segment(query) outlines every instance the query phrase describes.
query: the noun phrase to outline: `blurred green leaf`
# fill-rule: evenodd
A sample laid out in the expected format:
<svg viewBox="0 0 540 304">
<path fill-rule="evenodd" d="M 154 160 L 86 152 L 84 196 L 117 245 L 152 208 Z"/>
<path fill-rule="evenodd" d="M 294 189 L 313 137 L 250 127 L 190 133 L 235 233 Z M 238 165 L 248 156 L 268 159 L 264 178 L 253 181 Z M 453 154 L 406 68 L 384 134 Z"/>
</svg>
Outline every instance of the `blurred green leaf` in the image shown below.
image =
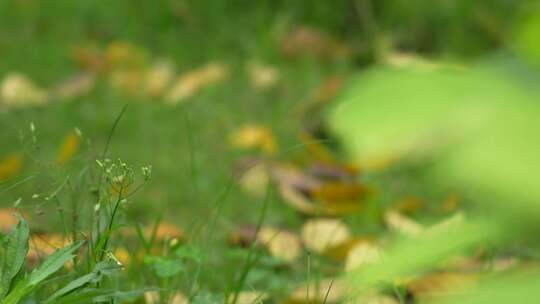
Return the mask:
<svg viewBox="0 0 540 304">
<path fill-rule="evenodd" d="M 0 288 L 0 299 L 4 297 L 10 290 L 10 288 L 16 284 L 13 280 L 23 268 L 28 251 L 29 228 L 25 220 L 19 215 L 19 223 L 11 233 L 7 237 L 7 241 L 4 248 L 5 254 L 2 261 Z"/>
</svg>

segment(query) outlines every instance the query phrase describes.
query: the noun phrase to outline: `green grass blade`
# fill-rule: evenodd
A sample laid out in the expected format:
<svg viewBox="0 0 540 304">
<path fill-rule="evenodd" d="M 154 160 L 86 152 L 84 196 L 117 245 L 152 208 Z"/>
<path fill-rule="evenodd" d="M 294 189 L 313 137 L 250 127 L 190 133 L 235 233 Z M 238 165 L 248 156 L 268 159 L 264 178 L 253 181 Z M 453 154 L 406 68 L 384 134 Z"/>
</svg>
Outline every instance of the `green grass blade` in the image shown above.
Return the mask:
<svg viewBox="0 0 540 304">
<path fill-rule="evenodd" d="M 51 255 L 37 268 L 29 275 L 28 285 L 35 286 L 40 283 L 44 280 L 49 276 L 61 268 L 66 262 L 70 260 L 76 255 L 72 254 L 83 245 L 84 241 L 78 241 L 67 246 L 61 249 L 56 251 Z"/>
</svg>

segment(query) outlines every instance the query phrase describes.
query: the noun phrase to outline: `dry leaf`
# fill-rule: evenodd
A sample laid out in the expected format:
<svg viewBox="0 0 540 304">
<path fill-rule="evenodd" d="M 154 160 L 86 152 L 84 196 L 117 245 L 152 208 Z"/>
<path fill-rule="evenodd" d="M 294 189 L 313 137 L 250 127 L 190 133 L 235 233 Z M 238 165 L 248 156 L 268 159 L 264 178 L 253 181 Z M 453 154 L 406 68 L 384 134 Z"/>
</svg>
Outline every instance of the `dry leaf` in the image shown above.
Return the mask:
<svg viewBox="0 0 540 304">
<path fill-rule="evenodd" d="M 158 291 L 148 291 L 144 292 L 144 299 L 146 304 L 159 304 L 160 302 L 160 295 Z"/>
<path fill-rule="evenodd" d="M 23 158 L 21 154 L 17 153 L 13 153 L 4 157 L 4 158 L 0 160 L 0 182 L 5 181 L 18 175 L 19 175 L 22 170 L 23 162 Z"/>
<path fill-rule="evenodd" d="M 345 295 L 345 289 L 343 281 L 337 278 L 333 279 L 326 278 L 308 283 L 300 284 L 289 297 L 287 303 L 336 303 L 341 301 Z"/>
<path fill-rule="evenodd" d="M 347 226 L 341 221 L 337 219 L 321 218 L 323 219 L 312 219 L 307 221 L 304 225 L 301 232 L 301 237 L 304 244 L 307 248 L 317 253 L 323 253 L 328 249 L 338 246 L 345 243 L 351 239 L 351 234 Z"/>
<path fill-rule="evenodd" d="M 236 304 L 253 304 L 264 303 L 265 300 L 269 298 L 269 295 L 265 292 L 260 291 L 256 291 L 252 290 L 254 291 L 240 291 L 238 295 L 238 297 L 236 301 Z M 230 295 L 228 303 L 232 303 L 234 295 Z"/>
<path fill-rule="evenodd" d="M 211 62 L 200 68 L 183 74 L 176 80 L 165 96 L 166 102 L 170 104 L 176 104 L 192 96 L 205 87 L 220 81 L 226 78 L 228 74 L 228 68 L 225 64 L 218 62 Z"/>
<path fill-rule="evenodd" d="M 232 146 L 236 148 L 247 149 L 259 149 L 267 154 L 272 155 L 277 152 L 277 145 L 275 139 L 271 130 L 266 127 L 257 125 L 247 125 L 243 126 L 232 134 L 231 135 L 229 140 Z"/>
<path fill-rule="evenodd" d="M 150 67 L 146 73 L 145 80 L 145 92 L 150 96 L 155 98 L 163 95 L 166 89 L 172 81 L 174 76 L 174 68 L 172 63 L 168 60 L 160 60 Z"/>
<path fill-rule="evenodd" d="M 180 292 L 176 292 L 172 297 L 172 298 L 169 303 L 170 304 L 189 304 L 189 300 L 188 299 L 184 294 Z"/>
<path fill-rule="evenodd" d="M 22 107 L 32 105 L 41 105 L 47 103 L 48 97 L 46 90 L 40 88 L 34 84 L 30 78 L 18 72 L 13 72 L 5 76 L 0 86 L 0 100 L 8 107 Z"/>
<path fill-rule="evenodd" d="M 256 227 L 252 225 L 248 225 L 239 228 L 230 235 L 228 241 L 230 245 L 243 247 L 247 248 L 251 246 L 255 240 L 256 236 Z"/>
<path fill-rule="evenodd" d="M 278 70 L 274 67 L 269 65 L 264 65 L 256 62 L 248 63 L 247 69 L 252 84 L 255 88 L 263 90 L 271 87 L 275 85 L 279 79 L 279 74 Z"/>
<path fill-rule="evenodd" d="M 87 43 L 87 44 L 79 46 L 74 47 L 71 53 L 71 56 L 73 60 L 79 67 L 88 72 L 92 74 L 96 73 L 101 72 L 105 69 L 105 61 L 103 53 L 99 49 L 95 43 Z"/>
<path fill-rule="evenodd" d="M 131 261 L 131 255 L 125 247 L 120 247 L 116 248 L 113 255 L 122 265 L 129 265 Z"/>
<path fill-rule="evenodd" d="M 347 271 L 351 271 L 363 266 L 371 264 L 376 263 L 381 259 L 382 254 L 382 250 L 377 246 L 368 242 L 360 242 L 352 248 L 349 252 L 346 262 L 345 269 Z"/>
<path fill-rule="evenodd" d="M 183 231 L 175 225 L 171 223 L 165 221 L 161 221 L 158 225 L 154 235 L 157 240 L 163 240 L 176 238 L 177 239 L 181 239 L 183 235 Z M 152 235 L 154 228 L 153 226 L 148 226 L 145 230 L 145 236 L 148 240 Z"/>
<path fill-rule="evenodd" d="M 404 235 L 414 237 L 418 235 L 423 232 L 424 228 L 422 225 L 411 219 L 394 211 L 388 211 L 385 215 L 384 219 L 387 226 L 392 230 Z"/>
<path fill-rule="evenodd" d="M 143 80 L 143 72 L 139 68 L 135 68 L 131 68 L 117 69 L 111 73 L 109 80 L 111 87 L 124 93 L 131 96 L 135 96 L 141 93 L 141 87 Z"/>
<path fill-rule="evenodd" d="M 14 226 L 18 224 L 19 220 L 14 215 L 16 212 L 16 210 L 9 208 L 0 208 L 0 232 L 7 232 Z"/>
<path fill-rule="evenodd" d="M 259 232 L 257 236 L 257 240 L 267 248 L 273 256 L 280 258 L 288 262 L 292 262 L 297 259 L 301 252 L 301 248 L 300 241 L 297 235 L 289 231 L 281 230 L 271 227 L 262 227 Z"/>
<path fill-rule="evenodd" d="M 334 203 L 355 201 L 366 196 L 369 191 L 361 185 L 356 183 L 338 182 L 326 182 L 313 190 L 312 193 L 314 198 L 323 201 L 327 203 Z"/>
<path fill-rule="evenodd" d="M 122 41 L 115 41 L 108 45 L 105 51 L 105 59 L 107 67 L 112 69 L 130 67 L 130 68 L 143 66 L 146 60 L 145 51 L 141 48 L 131 43 Z"/>
<path fill-rule="evenodd" d="M 239 183 L 242 190 L 249 194 L 253 195 L 257 197 L 262 197 L 266 193 L 269 181 L 270 181 L 269 170 L 265 164 L 261 163 L 252 166 L 244 172 L 240 178 Z"/>
<path fill-rule="evenodd" d="M 442 272 L 440 273 L 435 273 L 424 276 L 407 284 L 407 288 L 411 291 L 415 298 L 422 300 L 431 299 L 434 297 L 448 296 L 454 294 L 462 292 L 471 287 L 476 281 L 476 276 L 472 274 Z"/>
<path fill-rule="evenodd" d="M 92 90 L 95 85 L 95 78 L 92 74 L 88 73 L 83 73 L 70 78 L 54 87 L 52 90 L 53 97 L 54 96 L 64 100 L 78 98 L 76 97 L 82 96 L 88 93 Z"/>
<path fill-rule="evenodd" d="M 289 35 L 282 40 L 280 47 L 283 54 L 290 57 L 309 56 L 317 57 L 322 59 L 343 57 L 349 53 L 348 49 L 344 44 L 313 28 L 305 26 L 301 26 L 292 31 Z"/>
<path fill-rule="evenodd" d="M 75 133 L 77 132 L 71 131 L 66 137 L 60 147 L 59 154 L 56 162 L 60 165 L 64 165 L 69 162 L 78 151 L 80 144 L 80 137 Z"/>
</svg>

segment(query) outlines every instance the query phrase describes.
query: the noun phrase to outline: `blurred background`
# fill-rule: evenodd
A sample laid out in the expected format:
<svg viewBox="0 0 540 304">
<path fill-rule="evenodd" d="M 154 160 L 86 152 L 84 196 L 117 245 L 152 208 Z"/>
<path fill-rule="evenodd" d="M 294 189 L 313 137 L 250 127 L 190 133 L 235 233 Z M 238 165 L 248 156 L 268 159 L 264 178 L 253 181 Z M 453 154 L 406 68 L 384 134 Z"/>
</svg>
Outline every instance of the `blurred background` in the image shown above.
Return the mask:
<svg viewBox="0 0 540 304">
<path fill-rule="evenodd" d="M 40 231 L 61 231 L 62 223 L 55 210 L 63 207 L 84 222 L 95 206 L 92 199 L 95 160 L 104 154 L 112 159 L 120 158 L 136 168 L 152 165 L 152 177 L 125 208 L 125 222 L 136 221 L 149 226 L 158 218 L 173 224 L 189 239 L 208 218 L 216 217 L 216 236 L 223 243 L 244 241 L 247 229 L 257 223 L 267 189 L 274 189 L 264 223 L 296 231 L 308 220 L 322 216 L 341 219 L 354 234 L 376 239 L 387 235 L 389 209 L 414 218 L 427 225 L 460 211 L 477 214 L 497 213 L 497 225 L 520 222 L 524 230 L 535 229 L 540 210 L 540 140 L 540 104 L 540 6 L 538 1 L 493 0 L 489 1 L 446 0 L 428 1 L 383 0 L 285 1 L 205 1 L 177 0 L 131 1 L 1 0 L 0 5 L 0 155 L 0 207 L 17 208 L 27 213 L 32 227 Z M 278 273 L 274 289 L 281 290 L 284 282 L 306 276 L 301 262 L 286 274 Z M 57 190 L 66 207 L 43 197 Z M 208 276 L 209 290 L 229 280 Z M 527 240 L 519 245 L 537 253 L 537 240 Z M 335 261 L 321 272 L 336 273 Z M 124 106 L 128 105 L 112 133 L 111 129 Z M 267 284 L 254 277 L 254 286 Z M 258 275 L 276 275 L 274 270 Z"/>
</svg>

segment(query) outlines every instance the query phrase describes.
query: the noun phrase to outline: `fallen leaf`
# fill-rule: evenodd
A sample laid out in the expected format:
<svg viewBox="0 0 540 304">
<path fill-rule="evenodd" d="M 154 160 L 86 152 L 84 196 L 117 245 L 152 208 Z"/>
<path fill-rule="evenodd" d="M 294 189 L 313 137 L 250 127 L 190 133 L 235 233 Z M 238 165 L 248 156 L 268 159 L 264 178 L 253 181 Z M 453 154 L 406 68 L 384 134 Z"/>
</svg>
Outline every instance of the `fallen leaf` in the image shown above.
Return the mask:
<svg viewBox="0 0 540 304">
<path fill-rule="evenodd" d="M 18 175 L 19 175 L 22 170 L 23 162 L 23 158 L 21 154 L 17 153 L 13 153 L 4 157 L 0 161 L 0 182 L 5 181 Z"/>
<path fill-rule="evenodd" d="M 140 94 L 142 89 L 141 88 L 143 81 L 143 72 L 140 68 L 136 67 L 132 67 L 130 68 L 126 68 L 114 70 L 111 74 L 109 80 L 111 87 L 122 92 L 123 93 L 132 96 L 136 96 Z"/>
<path fill-rule="evenodd" d="M 271 130 L 266 127 L 257 125 L 244 125 L 233 133 L 231 135 L 229 140 L 232 146 L 236 148 L 247 149 L 259 149 L 269 155 L 274 155 L 277 151 L 277 144 L 275 140 L 274 136 Z"/>
<path fill-rule="evenodd" d="M 181 239 L 183 235 L 183 231 L 175 225 L 171 223 L 165 221 L 161 221 L 158 225 L 154 235 L 155 239 L 159 240 L 163 240 L 176 238 L 177 239 Z M 144 231 L 145 236 L 147 239 L 151 238 L 154 228 L 153 226 L 148 226 Z"/>
<path fill-rule="evenodd" d="M 0 232 L 7 232 L 14 226 L 20 221 L 14 215 L 16 212 L 16 210 L 9 208 L 0 208 Z"/>
<path fill-rule="evenodd" d="M 392 209 L 398 213 L 407 214 L 411 214 L 415 213 L 421 209 L 424 205 L 423 201 L 418 198 L 414 197 L 406 197 L 400 201 L 395 204 L 392 208 Z"/>
<path fill-rule="evenodd" d="M 339 58 L 345 56 L 349 53 L 349 49 L 342 43 L 317 29 L 305 26 L 300 26 L 292 31 L 281 41 L 280 48 L 282 53 L 286 56 L 290 57 L 311 56 L 323 59 L 328 59 Z"/>
<path fill-rule="evenodd" d="M 341 279 L 335 278 L 334 279 L 328 278 L 323 278 L 325 279 L 317 280 L 312 282 L 299 284 L 289 297 L 286 303 L 337 303 L 341 301 L 345 295 L 345 286 Z"/>
<path fill-rule="evenodd" d="M 251 246 L 255 240 L 256 236 L 256 227 L 252 225 L 248 225 L 239 228 L 230 235 L 228 241 L 230 245 L 243 247 L 247 248 Z"/>
<path fill-rule="evenodd" d="M 314 198 L 325 202 L 330 204 L 334 203 L 355 201 L 366 196 L 369 192 L 367 188 L 357 183 L 343 182 L 326 182 L 315 188 L 312 192 Z"/>
<path fill-rule="evenodd" d="M 114 256 L 121 264 L 125 266 L 130 264 L 131 260 L 131 255 L 125 247 L 117 247 L 114 251 Z"/>
<path fill-rule="evenodd" d="M 278 82 L 279 78 L 279 72 L 275 67 L 255 62 L 252 62 L 247 65 L 247 70 L 252 84 L 255 88 L 263 90 L 269 88 L 273 86 Z"/>
<path fill-rule="evenodd" d="M 350 250 L 346 260 L 345 269 L 347 271 L 351 271 L 363 266 L 379 262 L 382 256 L 382 251 L 380 247 L 369 242 L 360 242 Z"/>
<path fill-rule="evenodd" d="M 462 292 L 472 287 L 476 281 L 476 275 L 472 274 L 455 273 L 445 272 L 441 272 L 439 273 L 434 273 L 426 275 L 410 282 L 407 286 L 408 290 L 413 294 L 413 296 L 421 301 L 433 300 L 434 297 L 448 296 Z"/>
<path fill-rule="evenodd" d="M 144 292 L 144 299 L 146 304 L 159 304 L 160 302 L 160 295 L 158 291 L 154 291 L 152 290 L 153 291 L 148 291 Z"/>
<path fill-rule="evenodd" d="M 397 232 L 404 235 L 413 237 L 417 236 L 424 231 L 424 227 L 420 224 L 413 220 L 401 214 L 394 211 L 387 211 L 384 218 L 386 224 L 389 228 L 389 229 Z"/>
<path fill-rule="evenodd" d="M 189 304 L 189 300 L 188 299 L 184 294 L 180 292 L 176 292 L 172 297 L 171 302 L 170 300 L 169 304 Z"/>
<path fill-rule="evenodd" d="M 262 227 L 259 232 L 257 236 L 257 240 L 268 249 L 273 256 L 280 258 L 288 262 L 292 262 L 298 258 L 301 253 L 301 246 L 300 241 L 297 235 L 291 232 L 271 227 Z"/>
<path fill-rule="evenodd" d="M 140 67 L 144 65 L 146 61 L 146 51 L 140 47 L 133 44 L 129 42 L 121 41 L 114 41 L 108 45 L 105 51 L 105 59 L 107 67 L 111 69 Z"/>
<path fill-rule="evenodd" d="M 71 53 L 71 57 L 76 64 L 85 71 L 93 74 L 101 72 L 105 69 L 105 60 L 104 55 L 98 47 L 96 43 L 90 42 L 74 47 Z"/>
<path fill-rule="evenodd" d="M 47 91 L 35 85 L 31 79 L 21 73 L 13 72 L 5 76 L 0 86 L 0 100 L 3 102 L 5 106 L 18 108 L 33 105 L 41 105 L 46 103 L 48 99 L 48 95 Z"/>
<path fill-rule="evenodd" d="M 302 228 L 301 237 L 304 244 L 307 248 L 317 253 L 323 253 L 327 250 L 345 243 L 351 239 L 351 234 L 347 226 L 341 221 L 337 219 L 323 218 L 319 219 L 312 219 L 307 221 Z"/>
<path fill-rule="evenodd" d="M 78 151 L 80 144 L 80 137 L 75 131 L 71 131 L 65 138 L 60 148 L 57 160 L 58 165 L 64 165 L 69 162 Z"/>
<path fill-rule="evenodd" d="M 81 73 L 83 74 L 76 75 L 68 79 L 54 87 L 51 94 L 55 97 L 64 100 L 72 99 L 88 94 L 92 90 L 95 85 L 95 78 L 93 74 L 87 73 Z"/>
<path fill-rule="evenodd" d="M 174 68 L 172 63 L 168 60 L 159 60 L 152 66 L 146 71 L 145 80 L 145 91 L 149 96 L 154 98 L 163 95 L 166 89 L 172 81 L 174 76 Z"/>
<path fill-rule="evenodd" d="M 202 67 L 183 74 L 174 82 L 170 90 L 166 93 L 165 98 L 166 102 L 170 104 L 177 104 L 182 101 L 193 96 L 199 91 L 205 87 L 223 80 L 228 76 L 228 68 L 225 64 L 218 62 L 211 62 Z"/>
<path fill-rule="evenodd" d="M 244 172 L 240 177 L 239 182 L 241 189 L 247 193 L 257 197 L 263 197 L 267 190 L 268 184 L 270 180 L 269 171 L 268 167 L 263 163 L 259 163 L 254 165 L 253 165 Z"/>
</svg>

